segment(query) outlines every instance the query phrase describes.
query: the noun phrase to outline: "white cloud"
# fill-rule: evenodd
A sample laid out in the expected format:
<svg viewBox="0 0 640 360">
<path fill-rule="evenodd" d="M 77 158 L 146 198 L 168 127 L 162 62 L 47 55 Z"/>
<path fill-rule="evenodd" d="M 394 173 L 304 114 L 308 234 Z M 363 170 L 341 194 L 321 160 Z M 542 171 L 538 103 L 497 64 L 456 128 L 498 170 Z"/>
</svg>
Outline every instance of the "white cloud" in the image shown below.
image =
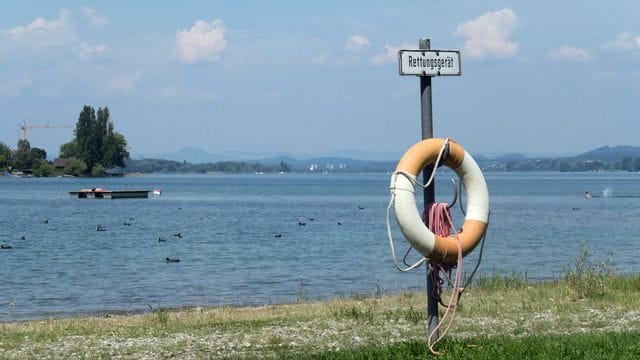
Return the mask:
<svg viewBox="0 0 640 360">
<path fill-rule="evenodd" d="M 353 51 L 359 51 L 368 46 L 370 46 L 370 42 L 369 41 L 365 36 L 359 35 L 351 35 L 347 40 L 344 47 L 346 50 Z"/>
<path fill-rule="evenodd" d="M 415 49 L 416 47 L 415 45 L 411 45 L 404 43 L 398 47 L 387 44 L 384 45 L 385 49 L 384 51 L 378 53 L 373 56 L 370 62 L 373 65 L 384 65 L 393 63 L 397 63 L 398 59 L 398 51 L 401 49 Z"/>
<path fill-rule="evenodd" d="M 81 7 L 80 10 L 85 20 L 93 26 L 97 28 L 101 28 L 106 26 L 109 24 L 109 20 L 107 16 L 98 12 L 98 11 L 92 8 L 88 7 Z"/>
<path fill-rule="evenodd" d="M 552 59 L 559 61 L 566 60 L 570 61 L 587 62 L 591 61 L 591 56 L 586 50 L 579 48 L 568 46 L 563 46 L 559 48 L 548 52 L 547 56 Z"/>
<path fill-rule="evenodd" d="M 312 59 L 311 62 L 313 64 L 323 64 L 327 62 L 327 55 L 324 53 L 322 53 Z"/>
<path fill-rule="evenodd" d="M 518 18 L 515 12 L 507 8 L 497 11 L 488 12 L 473 20 L 469 20 L 458 25 L 454 34 L 466 38 L 464 49 L 465 55 L 471 58 L 480 59 L 491 57 L 504 58 L 514 56 L 518 49 L 518 43 L 509 39 L 518 24 Z"/>
<path fill-rule="evenodd" d="M 640 36 L 635 35 L 629 32 L 624 32 L 619 34 L 613 39 L 601 45 L 601 49 L 608 50 L 627 51 L 640 50 Z"/>
<path fill-rule="evenodd" d="M 174 50 L 174 56 L 177 61 L 187 64 L 193 64 L 205 62 L 216 62 L 219 58 L 220 53 L 224 51 L 227 45 L 227 40 L 225 37 L 226 28 L 225 30 L 222 20 L 216 19 L 209 22 L 198 20 L 195 22 L 194 26 L 189 29 L 179 30 L 176 35 L 176 42 Z"/>
<path fill-rule="evenodd" d="M 82 60 L 87 61 L 94 59 L 100 58 L 106 51 L 106 45 L 102 44 L 94 45 L 93 46 L 83 41 L 80 43 L 80 47 L 78 55 L 78 58 Z"/>
<path fill-rule="evenodd" d="M 21 45 L 35 48 L 54 47 L 76 39 L 70 23 L 71 17 L 70 11 L 62 10 L 58 19 L 48 20 L 41 17 L 36 18 L 28 24 L 15 27 L 5 31 L 5 34 L 9 36 L 12 40 Z"/>
</svg>

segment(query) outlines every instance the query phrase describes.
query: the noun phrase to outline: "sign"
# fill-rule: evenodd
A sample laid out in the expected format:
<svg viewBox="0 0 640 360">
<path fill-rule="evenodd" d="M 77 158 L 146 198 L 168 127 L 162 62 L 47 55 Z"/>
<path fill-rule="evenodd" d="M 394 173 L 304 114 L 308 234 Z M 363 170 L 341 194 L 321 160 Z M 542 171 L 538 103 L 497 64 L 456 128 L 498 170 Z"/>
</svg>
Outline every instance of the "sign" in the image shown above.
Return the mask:
<svg viewBox="0 0 640 360">
<path fill-rule="evenodd" d="M 457 76 L 461 75 L 460 55 L 460 51 L 456 50 L 399 50 L 398 54 L 400 75 L 435 76 Z"/>
</svg>

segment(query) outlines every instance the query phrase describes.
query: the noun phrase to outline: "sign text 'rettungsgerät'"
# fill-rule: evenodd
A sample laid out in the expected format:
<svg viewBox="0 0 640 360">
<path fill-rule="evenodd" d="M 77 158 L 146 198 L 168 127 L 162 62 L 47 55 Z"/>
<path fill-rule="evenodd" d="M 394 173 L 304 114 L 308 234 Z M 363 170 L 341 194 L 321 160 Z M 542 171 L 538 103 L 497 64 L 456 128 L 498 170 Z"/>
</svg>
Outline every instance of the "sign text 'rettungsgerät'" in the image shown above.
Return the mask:
<svg viewBox="0 0 640 360">
<path fill-rule="evenodd" d="M 461 75 L 460 57 L 460 52 L 456 50 L 399 50 L 398 54 L 400 75 L 435 76 L 457 76 Z"/>
</svg>

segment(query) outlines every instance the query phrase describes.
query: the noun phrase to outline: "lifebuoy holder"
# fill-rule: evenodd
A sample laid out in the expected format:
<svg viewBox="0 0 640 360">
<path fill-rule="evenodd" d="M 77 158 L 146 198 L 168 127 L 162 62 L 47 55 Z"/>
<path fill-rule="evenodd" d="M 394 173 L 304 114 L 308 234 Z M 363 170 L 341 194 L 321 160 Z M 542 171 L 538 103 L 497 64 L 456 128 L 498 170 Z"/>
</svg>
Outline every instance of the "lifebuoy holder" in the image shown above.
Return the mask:
<svg viewBox="0 0 640 360">
<path fill-rule="evenodd" d="M 426 258 L 435 263 L 455 261 L 458 257 L 459 240 L 461 244 L 462 256 L 469 254 L 478 244 L 486 232 L 489 216 L 489 198 L 487 185 L 481 170 L 470 154 L 454 141 L 450 139 L 431 138 L 417 143 L 407 150 L 400 160 L 391 178 L 391 202 L 394 207 L 395 218 L 401 231 L 408 242 Z M 432 233 L 423 222 L 416 204 L 416 189 L 420 172 L 427 166 L 439 162 L 447 147 L 448 155 L 443 163 L 459 176 L 466 193 L 467 198 L 466 213 L 464 223 L 458 233 L 458 238 L 454 235 L 446 237 L 438 236 Z"/>
</svg>

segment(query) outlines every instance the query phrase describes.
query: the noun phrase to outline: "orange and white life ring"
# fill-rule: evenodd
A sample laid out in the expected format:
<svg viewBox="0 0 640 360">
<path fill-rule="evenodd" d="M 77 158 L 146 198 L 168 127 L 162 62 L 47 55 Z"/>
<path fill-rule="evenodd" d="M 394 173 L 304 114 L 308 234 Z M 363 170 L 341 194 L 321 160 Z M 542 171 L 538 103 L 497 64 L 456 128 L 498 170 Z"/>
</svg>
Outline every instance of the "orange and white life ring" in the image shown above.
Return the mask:
<svg viewBox="0 0 640 360">
<path fill-rule="evenodd" d="M 457 173 L 461 180 L 466 192 L 467 200 L 465 220 L 458 234 L 462 247 L 462 255 L 465 256 L 473 250 L 480 241 L 486 231 L 489 217 L 489 198 L 487 186 L 483 174 L 474 159 L 458 144 L 452 140 L 446 139 L 432 138 L 420 142 L 411 147 L 401 158 L 392 177 L 391 188 L 394 204 L 395 218 L 404 236 L 423 256 L 436 263 L 454 261 L 458 258 L 458 241 L 455 236 L 441 237 L 434 234 L 425 226 L 416 205 L 416 190 L 417 178 L 424 167 L 437 161 L 446 143 L 449 143 L 449 155 L 443 163 Z"/>
</svg>

